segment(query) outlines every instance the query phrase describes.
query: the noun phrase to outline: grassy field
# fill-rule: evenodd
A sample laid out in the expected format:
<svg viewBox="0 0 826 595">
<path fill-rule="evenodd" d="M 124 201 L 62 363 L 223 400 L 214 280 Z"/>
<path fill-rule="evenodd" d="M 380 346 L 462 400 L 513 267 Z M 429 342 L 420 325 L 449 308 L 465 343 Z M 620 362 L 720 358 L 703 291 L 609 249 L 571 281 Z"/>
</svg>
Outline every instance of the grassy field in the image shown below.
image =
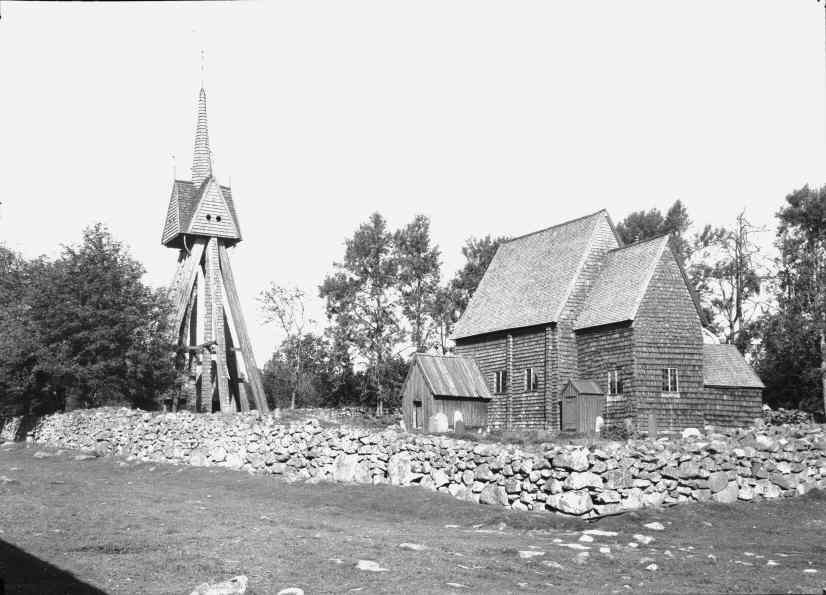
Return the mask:
<svg viewBox="0 0 826 595">
<path fill-rule="evenodd" d="M 0 575 L 6 582 L 6 593 L 187 593 L 200 583 L 247 574 L 252 594 L 274 594 L 285 587 L 300 587 L 307 593 L 626 593 L 821 592 L 826 583 L 826 495 L 819 493 L 784 501 L 726 506 L 707 504 L 637 512 L 589 523 L 545 513 L 518 513 L 467 503 L 421 489 L 354 485 L 289 483 L 227 470 L 154 465 L 113 458 L 76 461 L 69 452 L 41 459 L 32 455 L 43 448 L 14 445 L 0 448 Z M 371 560 L 386 571 L 373 572 L 356 568 L 358 560 Z M 663 531 L 644 527 L 652 520 L 663 524 Z M 617 535 L 582 535 L 593 529 Z M 425 549 L 408 549 L 410 543 Z"/>
</svg>

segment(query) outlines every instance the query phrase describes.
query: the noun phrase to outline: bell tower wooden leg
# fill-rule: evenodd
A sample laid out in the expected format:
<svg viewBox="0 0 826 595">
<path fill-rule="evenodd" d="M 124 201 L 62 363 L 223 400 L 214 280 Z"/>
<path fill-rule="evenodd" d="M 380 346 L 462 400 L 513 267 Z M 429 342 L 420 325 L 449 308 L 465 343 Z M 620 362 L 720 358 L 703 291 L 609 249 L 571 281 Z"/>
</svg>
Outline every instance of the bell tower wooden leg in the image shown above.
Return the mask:
<svg viewBox="0 0 826 595">
<path fill-rule="evenodd" d="M 254 402 L 258 410 L 263 413 L 269 411 L 259 370 L 255 361 L 250 340 L 241 310 L 236 286 L 230 264 L 228 252 L 225 245 L 221 244 L 218 247 L 219 253 L 221 274 L 228 304 L 235 327 L 250 385 Z"/>
<path fill-rule="evenodd" d="M 212 237 L 207 247 L 207 259 L 206 263 L 207 275 L 211 277 L 212 307 L 212 325 L 216 347 L 215 351 L 216 373 L 216 381 L 219 399 L 219 405 L 222 412 L 236 412 L 235 404 L 231 397 L 229 389 L 229 376 L 227 364 L 227 357 L 224 322 L 224 311 L 223 286 L 219 258 L 219 239 Z"/>
</svg>

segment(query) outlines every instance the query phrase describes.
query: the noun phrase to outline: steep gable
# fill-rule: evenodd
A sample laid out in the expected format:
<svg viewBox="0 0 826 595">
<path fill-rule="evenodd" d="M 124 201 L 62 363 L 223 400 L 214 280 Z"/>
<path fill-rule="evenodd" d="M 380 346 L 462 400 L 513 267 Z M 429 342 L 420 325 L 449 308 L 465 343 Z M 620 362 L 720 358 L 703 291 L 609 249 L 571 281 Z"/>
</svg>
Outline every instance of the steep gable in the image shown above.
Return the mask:
<svg viewBox="0 0 826 595">
<path fill-rule="evenodd" d="M 455 328 L 454 338 L 458 339 L 498 331 L 556 322 L 575 286 L 579 273 L 587 260 L 594 236 L 600 225 L 611 225 L 605 210 L 503 243 L 498 249 L 468 306 Z M 614 237 L 617 247 L 620 242 Z"/>
<path fill-rule="evenodd" d="M 638 310 L 656 267 L 668 245 L 668 237 L 664 236 L 610 251 L 605 255 L 603 266 L 598 277 L 586 299 L 584 307 L 577 319 L 575 329 L 581 329 L 633 320 Z"/>
<path fill-rule="evenodd" d="M 201 196 L 196 209 L 192 217 L 187 233 L 194 235 L 201 235 L 235 239 L 240 237 L 233 215 L 230 210 L 224 195 L 219 186 L 214 180 L 209 180 L 202 188 Z"/>
</svg>

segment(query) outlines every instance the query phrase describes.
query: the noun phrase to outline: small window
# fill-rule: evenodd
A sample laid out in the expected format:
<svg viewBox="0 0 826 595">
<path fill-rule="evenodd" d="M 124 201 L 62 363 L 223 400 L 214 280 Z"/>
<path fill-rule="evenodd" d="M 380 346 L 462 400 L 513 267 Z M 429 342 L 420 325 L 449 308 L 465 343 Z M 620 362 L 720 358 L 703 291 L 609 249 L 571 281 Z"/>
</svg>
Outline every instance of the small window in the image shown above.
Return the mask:
<svg viewBox="0 0 826 595">
<path fill-rule="evenodd" d="M 533 368 L 528 368 L 525 370 L 524 383 L 524 391 L 528 392 L 537 391 L 538 389 L 538 378 Z"/>
<path fill-rule="evenodd" d="M 620 376 L 619 370 L 616 369 L 609 372 L 608 377 L 608 395 L 619 395 L 623 393 L 623 382 Z"/>
<path fill-rule="evenodd" d="M 501 370 L 494 373 L 493 380 L 493 385 L 494 393 L 499 394 L 506 392 L 507 377 L 507 373 L 505 370 Z"/>
<path fill-rule="evenodd" d="M 665 392 L 675 393 L 679 392 L 678 370 L 675 368 L 666 368 L 662 370 L 662 391 Z"/>
<path fill-rule="evenodd" d="M 216 221 L 220 223 L 222 219 L 223 218 L 219 215 L 217 216 L 216 217 Z"/>
<path fill-rule="evenodd" d="M 211 214 L 206 214 L 206 219 L 207 221 L 211 221 Z"/>
</svg>

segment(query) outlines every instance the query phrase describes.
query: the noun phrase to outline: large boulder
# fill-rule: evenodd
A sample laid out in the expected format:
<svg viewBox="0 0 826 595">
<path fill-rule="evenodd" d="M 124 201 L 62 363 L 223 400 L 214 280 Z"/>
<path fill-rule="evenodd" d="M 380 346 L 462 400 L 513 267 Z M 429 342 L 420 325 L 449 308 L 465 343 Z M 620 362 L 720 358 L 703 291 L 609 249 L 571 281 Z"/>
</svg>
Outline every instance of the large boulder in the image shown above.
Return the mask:
<svg viewBox="0 0 826 595">
<path fill-rule="evenodd" d="M 358 462 L 358 454 L 341 454 L 334 460 L 332 467 L 332 477 L 335 482 L 352 482 L 355 480 L 356 472 L 356 466 Z"/>
<path fill-rule="evenodd" d="M 554 467 L 576 471 L 585 471 L 589 468 L 588 451 L 584 449 L 576 449 L 563 451 L 554 456 L 551 463 Z"/>
<path fill-rule="evenodd" d="M 507 494 L 503 486 L 493 485 L 487 485 L 481 492 L 479 495 L 479 502 L 483 504 L 500 505 L 507 506 L 509 502 Z"/>
<path fill-rule="evenodd" d="M 717 472 L 711 473 L 707 481 L 709 489 L 715 494 L 722 491 L 728 486 L 729 480 L 728 474 L 722 470 Z"/>
<path fill-rule="evenodd" d="M 566 514 L 579 515 L 585 514 L 593 509 L 594 505 L 589 493 L 584 490 L 579 491 L 569 491 L 548 496 L 546 501 L 546 505 Z"/>
<path fill-rule="evenodd" d="M 572 472 L 564 482 L 564 488 L 570 490 L 578 490 L 589 487 L 597 488 L 601 489 L 603 486 L 603 480 L 601 476 L 591 472 Z"/>
<path fill-rule="evenodd" d="M 721 503 L 732 503 L 737 501 L 739 496 L 739 489 L 736 482 L 729 482 L 725 488 L 712 495 L 712 500 Z"/>
<path fill-rule="evenodd" d="M 412 469 L 412 464 L 410 456 L 405 451 L 391 456 L 388 461 L 388 476 L 389 482 L 393 485 L 408 485 L 413 478 Z"/>
</svg>

